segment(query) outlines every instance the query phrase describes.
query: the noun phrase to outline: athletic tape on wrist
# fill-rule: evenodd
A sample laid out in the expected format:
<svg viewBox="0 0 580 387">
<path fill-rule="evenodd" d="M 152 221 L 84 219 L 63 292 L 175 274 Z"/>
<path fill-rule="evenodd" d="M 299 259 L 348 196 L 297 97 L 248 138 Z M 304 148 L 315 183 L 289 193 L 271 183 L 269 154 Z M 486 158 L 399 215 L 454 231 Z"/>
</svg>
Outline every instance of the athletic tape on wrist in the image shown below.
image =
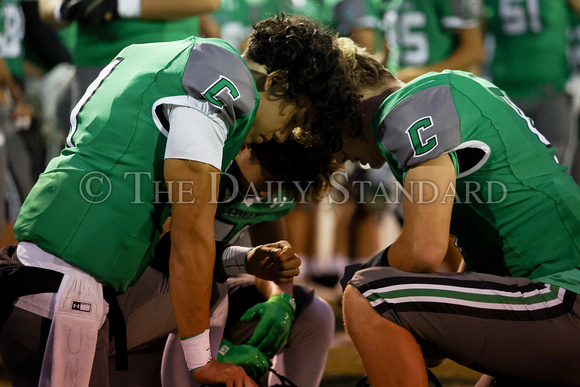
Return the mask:
<svg viewBox="0 0 580 387">
<path fill-rule="evenodd" d="M 226 274 L 231 276 L 232 275 L 242 274 L 247 273 L 246 260 L 247 262 L 247 254 L 252 248 L 237 246 L 230 246 L 224 249 L 222 256 L 222 263 Z"/>
<path fill-rule="evenodd" d="M 118 5 L 117 9 L 120 17 L 123 18 L 139 18 L 141 15 L 141 0 L 118 0 Z"/>
<path fill-rule="evenodd" d="M 210 345 L 210 331 L 209 328 L 202 333 L 186 339 L 181 339 L 181 343 L 185 357 L 188 370 L 191 372 L 196 370 L 208 364 L 211 360 Z"/>
</svg>

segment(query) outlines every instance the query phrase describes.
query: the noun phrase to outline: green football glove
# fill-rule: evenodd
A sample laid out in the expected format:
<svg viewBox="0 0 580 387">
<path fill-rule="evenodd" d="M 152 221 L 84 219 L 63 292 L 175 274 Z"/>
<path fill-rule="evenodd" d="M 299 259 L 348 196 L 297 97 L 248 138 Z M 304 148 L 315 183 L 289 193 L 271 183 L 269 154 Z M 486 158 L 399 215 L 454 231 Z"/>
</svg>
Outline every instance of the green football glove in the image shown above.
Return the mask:
<svg viewBox="0 0 580 387">
<path fill-rule="evenodd" d="M 271 365 L 270 360 L 256 348 L 249 345 L 234 345 L 226 339 L 221 341 L 217 359 L 218 362 L 223 362 L 236 365 L 241 366 L 249 377 L 256 381 L 258 381 L 268 370 Z"/>
<path fill-rule="evenodd" d="M 266 302 L 260 303 L 247 310 L 241 318 L 242 321 L 247 321 L 256 317 L 261 318 L 251 338 L 249 339 L 247 344 L 255 347 L 270 358 L 273 358 L 284 345 L 286 343 L 294 318 L 295 308 L 296 310 L 295 301 L 288 293 L 272 295 Z"/>
</svg>

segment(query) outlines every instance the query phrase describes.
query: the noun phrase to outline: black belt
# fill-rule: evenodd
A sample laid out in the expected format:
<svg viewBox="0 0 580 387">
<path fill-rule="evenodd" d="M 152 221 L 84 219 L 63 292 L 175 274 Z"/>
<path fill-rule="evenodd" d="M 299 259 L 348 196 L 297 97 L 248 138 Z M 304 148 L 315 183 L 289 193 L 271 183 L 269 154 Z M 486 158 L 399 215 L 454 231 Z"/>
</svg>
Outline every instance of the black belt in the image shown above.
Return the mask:
<svg viewBox="0 0 580 387">
<path fill-rule="evenodd" d="M 128 371 L 128 361 L 127 338 L 126 324 L 123 313 L 118 302 L 117 293 L 112 287 L 107 286 L 103 286 L 103 292 L 104 298 L 109 304 L 108 317 L 111 331 L 115 341 L 115 365 L 117 371 Z"/>
<path fill-rule="evenodd" d="M 58 291 L 63 277 L 63 273 L 41 268 L 25 266 L 16 259 L 8 258 L 4 254 L 0 259 L 0 325 L 5 323 L 11 313 L 13 304 L 18 298 L 23 296 L 41 293 L 53 293 Z"/>
</svg>

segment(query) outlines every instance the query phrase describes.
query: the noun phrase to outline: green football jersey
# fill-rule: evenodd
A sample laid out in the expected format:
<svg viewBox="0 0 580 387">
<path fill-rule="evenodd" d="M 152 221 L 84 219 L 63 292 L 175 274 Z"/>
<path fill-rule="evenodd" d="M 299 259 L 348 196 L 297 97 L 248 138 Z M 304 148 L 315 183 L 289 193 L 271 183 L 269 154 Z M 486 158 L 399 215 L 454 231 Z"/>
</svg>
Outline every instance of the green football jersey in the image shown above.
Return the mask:
<svg viewBox="0 0 580 387">
<path fill-rule="evenodd" d="M 251 226 L 264 222 L 273 222 L 287 215 L 295 207 L 295 201 L 288 198 L 283 191 L 278 191 L 275 183 L 271 184 L 267 197 L 260 197 L 254 186 L 243 189 L 236 177 L 241 175 L 235 162 L 231 169 L 221 176 L 220 183 L 220 195 L 214 222 L 216 240 L 233 243 Z"/>
<path fill-rule="evenodd" d="M 505 91 L 513 98 L 532 96 L 540 96 L 556 92 L 561 92 L 564 88 L 569 72 L 566 55 L 566 30 L 569 19 L 567 0 L 485 0 L 485 11 L 489 32 L 495 37 L 496 43 L 495 52 L 491 67 L 492 78 L 494 83 Z"/>
<path fill-rule="evenodd" d="M 391 72 L 395 72 L 404 67 L 428 65 L 442 61 L 453 52 L 456 39 L 457 30 L 473 28 L 479 25 L 479 20 L 481 8 L 478 1 L 470 0 L 386 0 L 379 8 L 383 15 L 383 21 L 389 53 L 387 66 Z"/>
<path fill-rule="evenodd" d="M 73 62 L 77 65 L 83 67 L 105 67 L 124 47 L 134 44 L 157 42 L 166 42 L 184 39 L 191 36 L 199 36 L 199 18 L 196 16 L 173 21 L 159 21 L 122 19 L 96 26 L 90 26 L 78 24 L 78 31 L 73 52 Z"/>
<path fill-rule="evenodd" d="M 77 44 L 78 26 L 76 22 L 72 22 L 68 27 L 60 29 L 56 31 L 59 38 L 62 43 L 68 51 L 72 54 L 74 51 Z"/>
<path fill-rule="evenodd" d="M 2 0 L 0 3 L 0 57 L 4 58 L 12 76 L 20 79 L 24 79 L 24 75 L 23 62 L 24 58 L 23 41 L 25 29 L 25 19 L 20 4 L 20 0 Z"/>
<path fill-rule="evenodd" d="M 388 97 L 374 116 L 374 127 L 378 145 L 397 179 L 403 184 L 408 169 L 444 154 L 450 155 L 457 172 L 456 191 L 451 223 L 451 233 L 456 236 L 469 270 L 493 274 L 534 279 L 556 284 L 580 293 L 580 189 L 566 172 L 566 168 L 558 164 L 554 158 L 555 151 L 524 114 L 500 89 L 488 82 L 471 74 L 458 71 L 446 71 L 441 73 L 429 73 L 416 79 Z M 449 186 L 447 194 L 453 196 L 454 189 Z"/>
<path fill-rule="evenodd" d="M 259 103 L 259 99 L 252 75 L 240 56 L 226 43 L 217 39 L 204 39 L 192 37 L 181 41 L 128 46 L 100 73 L 73 111 L 71 120 L 73 125 L 67 141 L 68 147 L 56 158 L 51 161 L 24 203 L 14 229 L 19 241 L 32 241 L 41 248 L 90 274 L 103 283 L 123 292 L 148 264 L 162 225 L 169 212 L 163 173 L 165 148 L 170 127 L 162 108 L 164 104 L 192 107 L 203 112 L 219 114 L 229 128 L 223 149 L 222 170 L 226 170 L 237 154 L 251 126 Z M 197 128 L 192 123 L 192 137 Z"/>
</svg>

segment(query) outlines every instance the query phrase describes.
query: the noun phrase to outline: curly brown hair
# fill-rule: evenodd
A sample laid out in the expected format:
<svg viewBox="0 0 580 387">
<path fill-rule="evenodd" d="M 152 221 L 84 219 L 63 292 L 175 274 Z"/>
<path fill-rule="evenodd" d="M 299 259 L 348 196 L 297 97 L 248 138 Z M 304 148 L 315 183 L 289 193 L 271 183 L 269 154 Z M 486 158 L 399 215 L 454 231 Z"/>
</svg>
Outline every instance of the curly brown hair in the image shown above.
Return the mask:
<svg viewBox="0 0 580 387">
<path fill-rule="evenodd" d="M 251 144 L 252 156 L 259 162 L 263 169 L 275 176 L 278 181 L 282 181 L 282 186 L 289 197 L 295 200 L 305 200 L 320 201 L 330 186 L 331 175 L 343 166 L 334 161 L 331 153 L 324 147 L 306 147 L 293 139 L 289 139 L 282 143 L 271 141 L 258 144 Z"/>
<path fill-rule="evenodd" d="M 316 112 L 316 117 L 310 126 L 294 133 L 296 139 L 307 146 L 326 147 L 330 153 L 337 152 L 342 146 L 342 131 L 358 133 L 360 124 L 358 109 L 360 99 L 350 79 L 346 77 L 340 62 L 341 53 L 336 43 L 336 35 L 312 19 L 303 16 L 279 14 L 274 17 L 263 20 L 254 25 L 246 54 L 252 61 L 264 65 L 268 73 L 278 70 L 281 74 L 281 82 L 286 86 L 286 99 L 300 106 L 306 97 Z"/>
</svg>

